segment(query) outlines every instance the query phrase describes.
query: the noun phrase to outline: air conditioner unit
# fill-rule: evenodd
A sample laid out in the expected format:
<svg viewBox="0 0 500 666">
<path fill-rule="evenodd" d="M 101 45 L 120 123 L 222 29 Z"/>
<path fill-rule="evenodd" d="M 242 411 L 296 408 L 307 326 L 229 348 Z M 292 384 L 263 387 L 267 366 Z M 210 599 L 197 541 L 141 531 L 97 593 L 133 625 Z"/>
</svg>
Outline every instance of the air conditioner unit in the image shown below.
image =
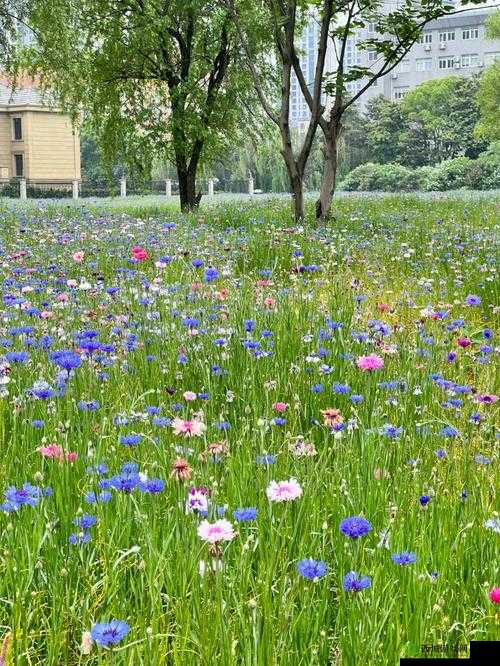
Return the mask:
<svg viewBox="0 0 500 666">
<path fill-rule="evenodd" d="M 393 72 L 391 76 L 392 79 L 397 79 L 398 77 L 398 73 L 394 72 Z"/>
<path fill-rule="evenodd" d="M 424 49 L 424 50 L 428 52 L 431 51 L 431 45 L 429 44 L 425 44 Z"/>
<path fill-rule="evenodd" d="M 442 44 L 441 42 L 439 46 L 440 50 L 445 50 L 446 48 L 446 44 L 444 41 Z"/>
</svg>

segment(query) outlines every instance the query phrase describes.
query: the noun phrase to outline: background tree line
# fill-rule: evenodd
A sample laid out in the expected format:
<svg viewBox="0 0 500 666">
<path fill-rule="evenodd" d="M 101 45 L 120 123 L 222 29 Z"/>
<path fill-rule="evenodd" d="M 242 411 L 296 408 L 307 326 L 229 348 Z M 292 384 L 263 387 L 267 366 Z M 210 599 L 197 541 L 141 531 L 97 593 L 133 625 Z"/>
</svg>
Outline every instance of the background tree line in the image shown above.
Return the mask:
<svg viewBox="0 0 500 666">
<path fill-rule="evenodd" d="M 457 152 L 456 136 L 469 129 L 470 121 L 441 85 L 432 91 L 438 101 L 446 98 L 449 109 L 460 114 L 461 129 L 443 128 L 443 111 L 439 122 L 425 95 L 412 94 L 400 107 L 375 101 L 364 119 L 355 110 L 359 99 L 381 78 L 393 70 L 412 48 L 428 22 L 463 10 L 444 0 L 408 0 L 388 9 L 382 0 L 221 0 L 17 0 L 0 2 L 0 60 L 14 78 L 20 72 L 34 76 L 43 92 L 69 113 L 87 137 L 95 140 L 108 172 L 117 161 L 133 173 L 148 177 L 153 165 L 176 170 L 182 211 L 196 209 L 202 196 L 195 183 L 206 172 L 225 174 L 230 167 L 254 171 L 263 190 L 286 186 L 291 193 L 295 220 L 304 217 L 304 186 L 319 190 L 315 216 L 328 217 L 339 178 L 362 158 L 366 148 L 386 160 L 395 149 L 404 161 L 417 160 L 426 164 Z M 312 17 L 319 25 L 315 72 L 307 80 L 301 67 L 299 40 L 306 24 Z M 311 114 L 301 135 L 290 126 L 291 86 L 294 75 Z M 347 41 L 357 34 L 357 49 L 375 52 L 374 66 L 347 65 Z M 479 97 L 484 105 L 482 136 L 495 121 L 491 90 Z M 33 39 L 15 44 L 16 29 L 20 24 L 31 29 Z M 460 150 L 481 151 L 480 139 L 463 142 L 463 133 Z M 331 72 L 325 55 L 332 46 L 336 62 Z M 359 30 L 374 26 L 368 37 L 359 38 Z M 349 92 L 349 84 L 357 82 L 356 93 Z M 366 128 L 372 133 L 370 142 L 364 140 Z M 400 132 L 398 113 L 406 126 Z M 386 140 L 392 127 L 397 134 Z"/>
</svg>

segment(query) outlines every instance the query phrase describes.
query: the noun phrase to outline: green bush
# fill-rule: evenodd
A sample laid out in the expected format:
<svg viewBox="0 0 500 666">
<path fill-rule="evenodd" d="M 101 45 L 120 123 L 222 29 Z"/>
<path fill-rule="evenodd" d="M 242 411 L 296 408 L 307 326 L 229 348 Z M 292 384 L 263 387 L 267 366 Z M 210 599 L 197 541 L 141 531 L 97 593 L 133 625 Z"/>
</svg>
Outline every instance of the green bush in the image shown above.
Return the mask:
<svg viewBox="0 0 500 666">
<path fill-rule="evenodd" d="M 500 145 L 492 144 L 489 150 L 473 161 L 466 157 L 459 157 L 444 161 L 434 166 L 425 166 L 412 170 L 397 164 L 390 164 L 384 165 L 372 163 L 367 163 L 359 166 L 349 173 L 340 185 L 340 190 L 351 191 L 444 191 L 460 189 L 485 190 L 500 188 Z"/>
<path fill-rule="evenodd" d="M 412 185 L 412 170 L 397 164 L 388 164 L 384 165 L 372 163 L 367 163 L 357 167 L 350 172 L 343 181 L 340 186 L 341 190 L 350 191 L 404 191 L 415 189 Z"/>
</svg>

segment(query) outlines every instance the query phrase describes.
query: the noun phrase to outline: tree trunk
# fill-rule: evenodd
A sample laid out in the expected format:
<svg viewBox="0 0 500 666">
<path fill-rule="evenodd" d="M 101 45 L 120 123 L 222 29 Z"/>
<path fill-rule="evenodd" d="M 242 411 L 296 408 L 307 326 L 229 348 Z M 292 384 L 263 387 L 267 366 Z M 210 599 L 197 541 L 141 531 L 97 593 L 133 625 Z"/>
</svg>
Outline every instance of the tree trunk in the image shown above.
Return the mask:
<svg viewBox="0 0 500 666">
<path fill-rule="evenodd" d="M 297 176 L 291 179 L 291 184 L 293 204 L 294 216 L 295 222 L 300 222 L 304 217 L 304 204 L 303 183 L 302 179 Z"/>
<path fill-rule="evenodd" d="M 338 162 L 338 141 L 340 133 L 340 125 L 336 123 L 329 127 L 328 134 L 325 134 L 325 143 L 324 147 L 325 153 L 325 161 L 319 198 L 316 203 L 316 220 L 324 220 L 329 218 L 331 212 L 332 198 L 335 190 Z"/>
<path fill-rule="evenodd" d="M 196 194 L 196 172 L 190 168 L 188 169 L 178 163 L 177 169 L 179 185 L 180 205 L 182 212 L 189 212 L 198 208 L 202 195 L 201 191 Z"/>
</svg>

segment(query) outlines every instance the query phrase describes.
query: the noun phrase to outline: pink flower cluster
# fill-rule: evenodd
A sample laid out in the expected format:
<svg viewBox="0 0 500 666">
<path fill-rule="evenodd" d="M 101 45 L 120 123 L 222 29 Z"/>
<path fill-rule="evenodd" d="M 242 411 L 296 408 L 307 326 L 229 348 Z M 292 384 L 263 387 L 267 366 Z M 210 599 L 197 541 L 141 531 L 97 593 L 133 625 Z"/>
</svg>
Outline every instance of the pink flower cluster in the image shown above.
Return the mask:
<svg viewBox="0 0 500 666">
<path fill-rule="evenodd" d="M 61 446 L 56 444 L 49 444 L 51 445 L 38 447 L 37 450 L 44 457 L 58 460 L 61 464 L 65 461 L 71 463 L 75 462 L 79 455 L 75 452 L 65 452 Z"/>
</svg>

